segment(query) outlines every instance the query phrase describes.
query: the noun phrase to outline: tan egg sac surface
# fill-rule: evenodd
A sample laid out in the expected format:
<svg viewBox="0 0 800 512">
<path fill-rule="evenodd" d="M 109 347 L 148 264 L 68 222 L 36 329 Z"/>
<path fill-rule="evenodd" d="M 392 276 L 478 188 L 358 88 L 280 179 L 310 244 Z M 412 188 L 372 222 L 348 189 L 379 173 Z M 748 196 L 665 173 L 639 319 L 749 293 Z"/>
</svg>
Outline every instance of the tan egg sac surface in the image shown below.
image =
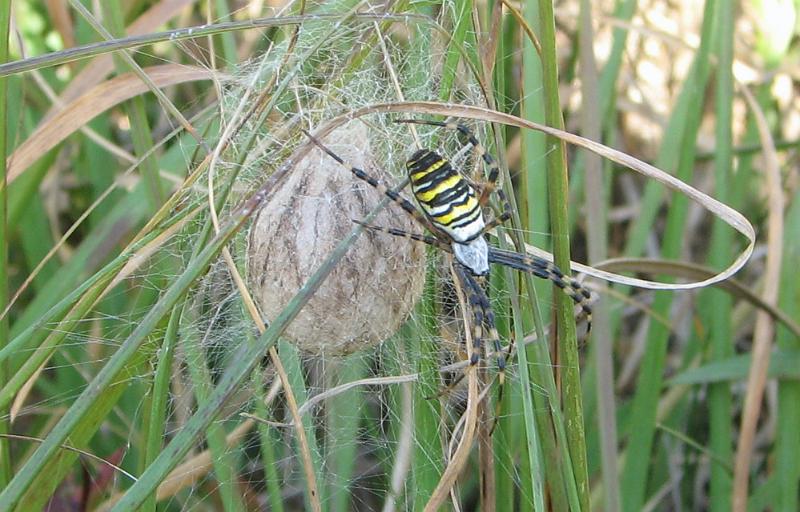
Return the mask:
<svg viewBox="0 0 800 512">
<path fill-rule="evenodd" d="M 269 199 L 256 216 L 249 235 L 247 267 L 249 285 L 265 319 L 274 319 L 353 227 L 352 219 L 363 219 L 384 196 L 316 147 L 274 190 Z M 326 355 L 344 355 L 376 344 L 395 333 L 408 316 L 421 293 L 425 274 L 424 244 L 382 233 L 365 232 L 355 243 L 284 333 L 285 337 L 306 353 Z M 399 180 L 378 169 L 370 150 L 366 127 L 356 120 L 330 134 L 323 142 L 348 163 L 365 170 L 391 186 Z M 423 229 L 395 204 L 391 203 L 371 222 L 376 225 L 420 233 Z"/>
</svg>

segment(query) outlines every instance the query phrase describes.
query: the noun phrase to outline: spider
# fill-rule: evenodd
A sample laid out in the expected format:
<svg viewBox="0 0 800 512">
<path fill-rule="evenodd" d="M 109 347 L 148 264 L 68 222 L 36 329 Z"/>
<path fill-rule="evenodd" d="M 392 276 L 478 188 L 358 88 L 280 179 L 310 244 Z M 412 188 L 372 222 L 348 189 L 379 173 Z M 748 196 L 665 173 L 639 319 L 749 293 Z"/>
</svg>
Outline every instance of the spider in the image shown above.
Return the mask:
<svg viewBox="0 0 800 512">
<path fill-rule="evenodd" d="M 413 196 L 419 208 L 395 190 L 391 189 L 363 170 L 350 165 L 309 133 L 303 130 L 309 139 L 342 166 L 392 200 L 432 235 L 410 233 L 394 228 L 370 225 L 357 220 L 353 221 L 368 229 L 429 244 L 453 255 L 455 273 L 467 295 L 473 319 L 473 349 L 469 363 L 473 367 L 480 362 L 485 330 L 489 341 L 493 344 L 499 373 L 499 386 L 503 385 L 506 357 L 495 324 L 495 317 L 483 286 L 492 262 L 549 280 L 571 297 L 587 317 L 587 336 L 591 325 L 590 292 L 572 277 L 566 275 L 554 264 L 543 259 L 500 249 L 487 244 L 485 234 L 511 217 L 511 207 L 503 190 L 496 186 L 500 170 L 494 158 L 484 148 L 468 126 L 458 122 L 409 119 L 398 119 L 397 123 L 429 125 L 459 132 L 473 148 L 488 170 L 487 179 L 479 175 L 467 179 L 439 154 L 429 149 L 418 149 L 406 163 Z M 494 191 L 502 205 L 502 213 L 488 222 L 484 219 L 483 211 Z"/>
</svg>

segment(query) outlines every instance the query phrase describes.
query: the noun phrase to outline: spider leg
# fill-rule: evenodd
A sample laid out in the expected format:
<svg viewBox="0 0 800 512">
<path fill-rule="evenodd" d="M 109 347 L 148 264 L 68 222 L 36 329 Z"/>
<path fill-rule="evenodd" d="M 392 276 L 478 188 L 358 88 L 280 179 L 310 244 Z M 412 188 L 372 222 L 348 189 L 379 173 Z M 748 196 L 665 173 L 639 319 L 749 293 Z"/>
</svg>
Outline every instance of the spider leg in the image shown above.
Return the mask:
<svg viewBox="0 0 800 512">
<path fill-rule="evenodd" d="M 518 253 L 490 247 L 489 252 L 489 262 L 503 265 L 550 281 L 564 291 L 581 309 L 586 316 L 587 322 L 587 335 L 591 328 L 592 315 L 590 291 L 575 279 L 565 274 L 555 264 L 538 257 L 523 255 Z"/>
<path fill-rule="evenodd" d="M 470 365 L 474 366 L 478 363 L 480 356 L 483 339 L 483 326 L 488 332 L 488 340 L 493 344 L 494 352 L 498 368 L 498 405 L 502 399 L 505 381 L 506 353 L 503 347 L 496 327 L 494 313 L 486 293 L 475 277 L 460 264 L 456 264 L 455 267 L 458 278 L 467 293 L 474 320 L 473 331 L 473 350 Z"/>
<path fill-rule="evenodd" d="M 398 205 L 415 220 L 420 223 L 428 229 L 435 230 L 425 216 L 417 210 L 413 204 L 395 190 L 389 188 L 377 179 L 361 169 L 350 165 L 305 129 L 301 129 L 304 134 L 317 146 L 337 162 L 343 167 L 348 169 L 355 176 L 359 179 L 366 182 L 380 193 L 385 195 Z"/>
<path fill-rule="evenodd" d="M 410 233 L 396 228 L 390 228 L 368 224 L 356 219 L 352 219 L 353 222 L 362 226 L 365 228 L 375 232 L 382 232 L 401 238 L 406 238 L 427 244 L 436 247 L 441 250 L 448 252 L 452 252 L 451 246 L 432 236 L 414 233 Z"/>
</svg>

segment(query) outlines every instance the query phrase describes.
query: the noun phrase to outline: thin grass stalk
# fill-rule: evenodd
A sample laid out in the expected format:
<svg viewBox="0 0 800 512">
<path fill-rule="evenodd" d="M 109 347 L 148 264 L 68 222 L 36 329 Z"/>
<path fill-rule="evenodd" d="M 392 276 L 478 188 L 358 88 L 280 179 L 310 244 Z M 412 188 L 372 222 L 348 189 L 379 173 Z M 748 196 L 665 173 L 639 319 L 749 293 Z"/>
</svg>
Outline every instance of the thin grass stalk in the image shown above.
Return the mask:
<svg viewBox="0 0 800 512">
<path fill-rule="evenodd" d="M 452 37 L 448 45 L 445 55 L 442 73 L 439 98 L 445 100 L 449 100 L 450 96 L 456 76 L 458 64 L 462 56 L 460 49 L 466 47 L 465 43 L 467 36 L 468 29 L 472 27 L 472 22 L 473 4 L 472 0 L 465 0 L 461 2 L 449 3 L 443 4 L 450 9 L 454 9 L 452 21 L 454 25 Z M 471 47 L 477 51 L 475 46 Z"/>
<path fill-rule="evenodd" d="M 628 442 L 626 462 L 621 477 L 621 492 L 623 499 L 623 510 L 632 512 L 641 510 L 644 505 L 648 479 L 651 475 L 651 454 L 655 433 L 656 414 L 663 382 L 663 372 L 670 328 L 659 323 L 651 323 L 645 354 L 641 363 L 631 413 L 630 437 Z M 693 174 L 696 140 L 702 113 L 703 94 L 708 77 L 710 52 L 715 40 L 717 0 L 707 0 L 705 5 L 700 45 L 691 71 L 685 85 L 688 94 L 685 128 L 680 149 L 677 178 L 690 183 Z M 680 196 L 673 201 L 668 215 L 661 256 L 668 259 L 679 259 L 683 237 L 688 206 L 687 198 Z M 658 293 L 652 309 L 657 314 L 668 319 L 673 295 L 666 293 Z"/>
<path fill-rule="evenodd" d="M 556 508 L 567 508 L 567 495 L 562 468 L 565 460 L 560 451 L 550 413 L 560 403 L 550 370 L 550 354 L 541 347 L 529 346 L 520 348 L 518 356 L 525 434 L 523 474 L 528 476 L 521 490 L 521 497 L 527 497 L 537 510 L 544 510 L 545 496 L 548 492 Z M 541 247 L 549 247 L 552 239 L 545 235 L 549 228 L 547 175 L 540 168 L 547 152 L 544 134 L 531 130 L 522 130 L 522 193 L 519 199 L 524 222 L 520 224 L 527 233 L 526 240 Z M 537 53 L 539 43 L 526 36 L 523 41 L 523 66 L 520 90 L 524 92 L 520 107 L 524 118 L 545 124 L 544 101 L 541 55 Z M 534 329 L 543 346 L 546 338 L 543 328 L 544 322 L 538 306 L 539 301 L 550 302 L 553 288 L 546 283 L 535 281 L 529 276 L 523 276 L 522 280 L 528 296 L 512 295 L 512 309 L 515 320 L 515 339 L 524 339 L 525 334 Z M 538 2 L 526 2 L 523 11 L 524 20 L 532 30 L 540 30 Z M 511 272 L 505 268 L 506 276 Z"/>
<path fill-rule="evenodd" d="M 545 487 L 555 509 L 567 509 L 571 487 L 565 483 L 566 467 L 570 466 L 569 455 L 565 442 L 556 442 L 556 438 L 563 433 L 558 395 L 551 370 L 550 356 L 545 343 L 544 322 L 538 307 L 538 286 L 544 286 L 541 296 L 549 297 L 551 287 L 533 280 L 530 275 L 521 276 L 521 281 L 530 299 L 523 298 L 509 268 L 505 268 L 506 283 L 510 286 L 511 308 L 515 326 L 514 337 L 519 341 L 533 328 L 542 343 L 521 347 L 517 354 L 520 376 L 520 393 L 523 410 L 522 420 L 525 434 L 522 466 L 520 470 L 523 484 L 520 490 L 521 504 L 535 506 L 542 511 L 545 501 Z M 534 233 L 546 231 L 546 220 L 542 229 L 532 228 L 530 223 L 547 216 L 547 207 L 543 207 L 535 213 L 532 205 L 545 205 L 547 193 L 546 178 L 539 168 L 546 152 L 542 137 L 525 138 L 533 131 L 522 130 L 523 142 L 522 152 L 524 173 L 525 193 L 520 199 L 523 210 L 517 208 L 515 194 L 508 195 L 512 208 L 512 226 L 525 226 Z M 522 18 L 526 32 L 522 89 L 529 101 L 523 101 L 521 107 L 524 113 L 544 122 L 541 92 L 541 68 L 540 57 L 534 53 L 539 46 L 538 41 L 532 40 L 534 27 L 538 27 L 538 13 L 535 3 L 526 4 Z M 504 188 L 512 191 L 510 176 L 504 172 Z M 526 224 L 521 223 L 519 211 L 525 212 Z M 518 247 L 522 245 L 516 232 L 512 232 Z M 500 237 L 500 245 L 506 246 L 505 238 Z M 544 236 L 542 241 L 546 246 L 548 241 Z M 498 151 L 503 148 L 498 142 Z"/>
<path fill-rule="evenodd" d="M 328 21 L 334 24 L 343 20 L 341 14 L 315 14 L 309 15 L 259 18 L 241 21 L 216 23 L 212 25 L 203 25 L 121 38 L 76 47 L 35 57 L 10 62 L 6 64 L 0 64 L 0 76 L 13 75 L 46 67 L 59 65 L 119 50 L 128 50 L 160 42 L 189 40 L 223 33 L 248 29 L 259 29 L 298 25 L 308 22 Z M 351 20 L 369 24 L 375 21 L 409 23 L 413 21 L 429 24 L 440 33 L 442 28 L 430 22 L 430 18 L 412 14 L 394 15 L 384 14 L 352 13 Z"/>
<path fill-rule="evenodd" d="M 555 293 L 557 327 L 559 335 L 558 354 L 564 368 L 561 378 L 567 441 L 573 464 L 573 475 L 578 491 L 580 510 L 589 510 L 589 488 L 583 416 L 577 341 L 572 301 L 565 294 Z M 549 207 L 553 237 L 553 252 L 556 265 L 563 269 L 570 269 L 569 224 L 568 204 L 569 200 L 569 187 L 564 143 L 549 137 L 548 142 L 547 166 Z M 552 2 L 543 1 L 538 3 L 541 28 L 542 61 L 546 124 L 563 130 L 563 122 L 558 91 L 557 53 L 555 47 L 555 21 Z"/>
<path fill-rule="evenodd" d="M 567 505 L 561 478 L 561 472 L 556 469 L 558 465 L 553 463 L 558 460 L 553 431 L 548 422 L 550 419 L 539 403 L 548 399 L 534 400 L 531 383 L 539 380 L 529 371 L 528 352 L 526 348 L 521 348 L 518 352 L 520 389 L 521 391 L 525 432 L 525 449 L 523 453 L 526 457 L 527 470 L 523 473 L 529 475 L 529 479 L 523 482 L 522 496 L 529 495 L 534 511 L 545 511 L 545 483 L 552 497 L 555 504 Z M 517 326 L 515 334 L 517 340 L 524 339 L 523 330 Z M 512 304 L 517 303 L 514 309 L 521 310 L 517 301 L 512 299 Z M 549 472 L 544 464 L 553 464 Z M 538 326 L 543 325 L 539 317 L 536 322 Z M 535 312 L 538 316 L 538 308 Z"/>
<path fill-rule="evenodd" d="M 327 503 L 326 488 L 317 486 L 317 482 L 325 482 L 322 473 L 324 463 L 320 443 L 313 419 L 309 414 L 300 418 L 302 425 L 293 425 L 298 438 L 293 445 L 294 455 L 298 460 L 303 461 L 305 478 L 303 484 L 305 495 L 305 510 L 320 511 L 323 503 Z M 299 350 L 288 342 L 284 340 L 278 340 L 278 350 L 280 354 L 280 361 L 284 368 L 289 387 L 296 403 L 302 404 L 308 401 L 308 390 L 305 380 Z M 307 447 L 302 446 L 299 437 L 299 429 L 303 430 Z M 304 448 L 308 450 L 308 458 L 303 452 Z"/>
<path fill-rule="evenodd" d="M 419 376 L 414 392 L 413 402 L 414 412 L 414 451 L 411 468 L 414 492 L 412 497 L 414 510 L 422 510 L 434 491 L 444 472 L 444 461 L 443 444 L 440 427 L 443 423 L 441 403 L 437 396 L 441 382 L 438 372 L 439 362 L 439 345 L 435 341 L 439 331 L 436 324 L 438 291 L 436 283 L 438 258 L 428 248 L 428 266 L 422 299 L 415 311 L 412 329 L 414 343 L 411 351 L 417 358 L 415 370 Z"/>
<path fill-rule="evenodd" d="M 134 148 L 136 155 L 141 155 L 140 169 L 148 190 L 148 198 L 151 212 L 156 212 L 164 200 L 164 193 L 159 172 L 159 167 L 155 156 L 149 151 L 154 145 L 151 133 L 150 124 L 147 117 L 145 99 L 141 96 L 135 96 L 125 103 L 124 108 L 127 112 L 129 117 Z M 104 22 L 108 25 L 110 33 L 116 36 L 122 36 L 125 32 L 122 7 L 119 0 L 111 0 L 102 4 Z M 129 68 L 119 55 L 114 55 L 117 71 L 121 74 L 126 72 Z"/>
<path fill-rule="evenodd" d="M 607 134 L 616 128 L 616 118 L 615 113 L 617 93 L 616 94 L 617 83 L 624 53 L 627 44 L 628 30 L 616 26 L 613 30 L 613 40 L 608 59 L 600 75 L 599 82 L 600 115 L 603 122 L 603 130 Z M 631 20 L 636 9 L 638 1 L 634 0 L 617 0 L 613 15 L 614 19 L 627 22 Z"/>
<path fill-rule="evenodd" d="M 0 160 L 0 214 L 0 311 L 5 311 L 9 300 L 9 279 L 8 268 L 9 244 L 7 166 L 6 156 L 8 152 L 8 79 L 0 77 Z M 13 473 L 10 455 L 10 442 L 4 435 L 10 432 L 10 421 L 9 410 L 7 406 L 1 406 L 0 411 L 0 488 L 5 487 L 12 477 Z M 0 63 L 7 63 L 9 56 L 9 35 L 11 8 L 11 1 L 0 1 Z M 10 329 L 8 315 L 0 319 L 0 349 L 6 348 L 8 342 Z M 0 385 L 5 385 L 9 376 L 9 365 L 7 361 L 0 363 Z"/>
<path fill-rule="evenodd" d="M 617 431 L 613 357 L 613 346 L 608 303 L 604 296 L 593 307 L 593 343 L 591 348 L 596 376 L 596 407 L 598 422 L 604 511 L 615 512 L 620 509 L 617 454 L 618 439 Z M 590 1 L 582 0 L 580 16 L 580 58 L 582 102 L 582 117 L 583 135 L 597 141 L 601 140 L 603 119 L 601 105 L 601 91 L 597 88 L 598 78 L 593 45 L 592 9 Z M 606 203 L 608 205 L 607 182 L 602 175 L 603 163 L 599 155 L 583 152 L 585 165 L 585 189 L 587 217 L 587 240 L 589 264 L 607 259 L 608 228 Z"/>
<path fill-rule="evenodd" d="M 282 479 L 278 473 L 277 462 L 282 458 L 280 453 L 276 454 L 282 445 L 280 441 L 279 434 L 274 427 L 270 426 L 267 422 L 259 421 L 257 425 L 262 466 L 265 474 L 265 479 L 264 483 L 270 508 L 273 512 L 283 512 Z M 254 413 L 261 418 L 269 418 L 267 403 L 268 396 L 265 392 L 263 372 L 256 370 L 253 374 L 252 384 L 255 390 Z M 253 344 L 254 340 L 249 335 L 246 343 Z"/>
<path fill-rule="evenodd" d="M 495 498 L 493 503 L 489 503 L 486 508 L 499 511 L 513 511 L 516 495 L 516 458 L 521 446 L 520 434 L 525 427 L 520 424 L 522 416 L 516 413 L 520 401 L 519 380 L 511 378 L 513 371 L 507 371 L 502 400 L 492 410 L 496 417 L 489 419 L 496 424 L 492 441 Z M 502 98 L 510 102 L 514 96 L 512 74 L 514 64 L 510 48 L 514 48 L 521 32 L 512 18 L 508 17 L 502 21 L 506 26 L 497 25 L 498 32 L 492 35 L 499 38 L 497 50 L 495 53 L 496 65 L 494 70 L 496 97 Z M 509 301 L 497 297 L 506 297 L 515 292 L 505 279 L 507 274 L 503 269 L 493 268 L 491 274 L 490 281 L 493 294 L 492 308 L 495 314 L 497 327 L 500 338 L 508 344 L 513 339 L 509 320 L 510 308 Z M 525 485 L 522 490 L 523 494 L 533 500 L 529 486 Z M 501 140 L 507 141 L 505 126 L 498 135 Z M 500 1 L 495 5 L 495 15 L 500 15 Z M 508 111 L 510 106 L 506 104 L 500 108 L 504 111 Z M 543 487 L 543 479 L 539 479 L 538 484 Z M 521 479 L 526 482 L 532 479 Z"/>
<path fill-rule="evenodd" d="M 521 183 L 524 194 L 520 194 L 519 200 L 521 216 L 524 221 L 522 226 L 527 232 L 526 241 L 538 247 L 549 248 L 552 241 L 551 237 L 545 234 L 549 232 L 549 223 L 547 175 L 542 170 L 542 165 L 547 152 L 546 137 L 543 133 L 532 130 L 521 130 Z M 524 37 L 522 44 L 522 75 L 520 108 L 523 118 L 542 124 L 546 123 L 544 109 L 543 83 L 541 57 L 536 51 L 536 44 L 528 37 Z M 539 16 L 535 1 L 525 3 L 524 19 L 533 30 L 539 30 Z M 537 299 L 547 303 L 551 300 L 552 287 L 544 282 L 536 282 L 535 286 Z M 525 330 L 530 330 L 533 324 L 529 322 Z"/>
<path fill-rule="evenodd" d="M 205 440 L 211 455 L 211 462 L 213 466 L 213 471 L 223 510 L 227 512 L 236 512 L 245 510 L 237 488 L 236 463 L 236 452 L 228 449 L 225 439 L 226 435 L 223 422 L 212 422 L 205 431 Z M 184 308 L 181 321 L 191 333 L 186 338 L 183 346 L 186 353 L 187 365 L 196 402 L 200 408 L 208 399 L 210 392 L 214 387 L 205 351 L 202 336 L 196 330 L 200 320 L 191 308 Z"/>
<path fill-rule="evenodd" d="M 748 372 L 747 387 L 741 417 L 735 457 L 732 493 L 732 509 L 737 512 L 744 512 L 747 508 L 748 494 L 753 454 L 767 376 L 770 355 L 774 341 L 775 328 L 774 321 L 764 310 L 757 312 L 753 335 L 753 345 L 751 351 L 752 362 Z M 779 165 L 766 117 L 755 99 L 747 88 L 742 89 L 749 108 L 753 111 L 754 118 L 764 150 L 764 185 L 768 194 L 768 211 L 766 241 L 767 250 L 763 280 L 764 286 L 761 294 L 763 301 L 774 305 L 778 300 L 781 281 L 781 260 L 783 253 L 784 223 L 784 196 Z"/>
<path fill-rule="evenodd" d="M 163 441 L 167 433 L 167 410 L 169 406 L 171 380 L 173 373 L 173 362 L 178 340 L 178 329 L 183 306 L 179 302 L 173 309 L 170 315 L 165 334 L 159 350 L 149 403 L 150 408 L 148 425 L 146 425 L 144 443 L 144 454 L 142 458 L 142 470 L 149 466 L 155 459 L 163 446 Z M 143 512 L 156 512 L 156 494 L 151 494 L 142 506 Z"/>
<path fill-rule="evenodd" d="M 720 8 L 717 43 L 716 100 L 715 108 L 716 120 L 716 156 L 714 161 L 715 177 L 715 198 L 727 204 L 731 204 L 731 190 L 734 178 L 732 148 L 733 144 L 732 125 L 733 89 L 733 53 L 734 29 L 733 8 Z M 710 385 L 708 390 L 710 435 L 710 449 L 714 455 L 727 463 L 731 463 L 733 455 L 732 397 L 729 383 L 724 382 Z M 709 320 L 703 323 L 709 327 L 710 359 L 719 361 L 733 356 L 731 315 L 733 304 L 731 295 L 720 290 L 708 290 Z M 728 468 L 712 462 L 710 469 L 711 473 L 709 506 L 713 510 L 730 510 L 732 477 Z M 715 221 L 712 230 L 709 263 L 713 268 L 722 268 L 732 255 L 733 232 L 720 221 Z"/>
<path fill-rule="evenodd" d="M 529 353 L 532 361 L 550 361 L 546 351 L 536 354 L 527 348 L 518 346 L 519 379 L 507 382 L 503 406 L 498 421 L 507 445 L 496 445 L 495 450 L 504 450 L 500 455 L 506 463 L 497 468 L 514 468 L 517 457 L 524 461 L 517 474 L 499 474 L 497 479 L 506 489 L 505 495 L 498 493 L 497 506 L 505 505 L 505 510 L 514 510 L 515 499 L 519 499 L 519 506 L 526 507 L 533 506 L 535 510 L 544 510 L 547 485 L 553 503 L 558 507 L 565 507 L 567 502 L 561 471 L 563 457 L 557 451 L 550 413 L 552 405 L 545 396 L 556 397 L 555 386 L 546 395 L 532 390 L 543 390 L 550 375 L 548 362 L 533 363 L 532 367 L 539 371 L 530 371 Z M 520 282 L 509 268 L 495 270 L 496 280 L 503 284 L 498 289 L 498 294 L 510 296 L 509 309 L 514 322 L 514 333 L 507 327 L 505 339 L 522 340 L 526 333 L 535 328 L 543 340 L 543 323 L 538 308 L 538 296 L 535 287 L 542 285 L 526 276 L 523 280 L 528 291 L 527 295 L 520 294 Z M 506 169 L 502 174 L 503 188 L 507 191 L 514 190 L 510 174 L 504 164 L 507 126 L 495 130 L 495 145 L 501 168 Z M 545 204 L 546 187 L 542 186 L 532 194 L 519 194 L 520 202 L 524 207 L 533 204 Z M 512 212 L 511 225 L 522 226 L 516 194 L 508 194 Z M 502 76 L 498 76 L 495 98 L 512 98 L 513 91 L 505 91 L 503 84 L 511 84 Z M 504 51 L 502 39 L 497 52 L 501 64 L 506 62 L 511 52 Z M 536 154 L 530 160 L 541 161 L 542 153 L 527 151 L 523 147 L 523 155 Z M 527 35 L 525 41 L 535 46 L 530 27 L 524 27 Z M 511 485 L 516 479 L 521 482 L 518 497 Z M 539 59 L 535 54 L 530 64 L 539 70 Z M 542 104 L 535 101 L 536 93 L 532 93 L 533 100 L 522 105 Z M 522 404 L 522 415 L 513 413 Z M 495 70 L 496 75 L 503 73 L 503 66 Z M 519 231 L 513 233 L 519 246 Z M 517 23 L 525 23 L 521 15 L 516 19 Z M 548 295 L 549 287 L 544 286 L 544 296 Z M 524 135 L 535 133 L 525 130 Z M 508 244 L 501 241 L 501 247 Z M 537 179 L 542 173 L 536 172 Z"/>
<path fill-rule="evenodd" d="M 9 298 L 9 269 L 8 265 L 9 245 L 8 199 L 6 155 L 8 151 L 9 91 L 9 84 L 7 79 L 0 79 L 0 154 L 2 158 L 0 165 L 0 219 L 0 311 L 4 311 L 8 304 Z M 2 1 L 0 5 L 0 63 L 7 63 L 9 56 L 9 33 L 11 5 L 9 1 Z M 5 486 L 10 479 L 13 471 L 10 460 L 10 451 L 9 441 L 3 436 L 0 440 L 0 487 Z M 9 321 L 7 316 L 0 318 L 0 348 L 6 348 L 9 338 Z M 0 412 L 0 434 L 6 434 L 10 432 L 9 416 L 7 407 L 1 407 Z M 5 384 L 8 378 L 9 367 L 7 363 L 1 363 L 0 368 L 0 384 Z"/>
<path fill-rule="evenodd" d="M 777 486 L 772 500 L 776 505 L 776 509 L 787 510 L 800 510 L 799 496 L 800 482 L 800 459 L 796 456 L 800 451 L 800 431 L 797 427 L 800 423 L 800 380 L 792 379 L 779 379 L 778 384 L 778 413 L 776 438 L 773 452 L 776 462 L 774 470 Z M 785 222 L 783 266 L 779 305 L 785 311 L 800 311 L 800 288 L 790 285 L 795 281 L 800 263 L 800 194 L 796 194 L 787 212 Z M 777 345 L 783 351 L 800 352 L 800 338 L 779 325 L 777 333 Z"/>
<path fill-rule="evenodd" d="M 330 476 L 326 479 L 328 484 L 327 495 L 328 509 L 334 511 L 354 510 L 357 502 L 352 493 L 355 487 L 356 465 L 360 440 L 359 425 L 362 415 L 362 411 L 367 405 L 364 399 L 367 395 L 361 388 L 354 388 L 329 399 L 326 404 L 326 423 L 328 427 L 325 441 L 325 466 Z M 329 361 L 325 363 L 325 375 L 337 377 L 335 383 L 332 378 L 325 389 L 329 389 L 341 382 L 355 382 L 365 377 L 367 361 L 362 354 L 355 354 L 341 361 Z"/>
<path fill-rule="evenodd" d="M 212 65 L 217 68 L 215 60 L 221 58 L 223 65 L 220 67 L 230 67 L 226 64 L 238 62 L 236 45 L 236 41 L 233 34 L 229 32 L 225 32 L 218 35 L 216 39 L 220 44 L 216 46 L 214 38 L 209 37 L 209 48 L 211 48 Z M 214 20 L 222 20 L 230 18 L 230 11 L 227 0 L 215 0 L 213 6 L 213 10 L 211 5 L 208 6 L 208 16 L 207 20 L 208 24 L 212 24 Z M 216 11 L 215 15 L 211 15 L 214 9 Z M 221 51 L 221 56 L 216 54 Z"/>
<path fill-rule="evenodd" d="M 520 435 L 524 430 L 522 415 L 518 413 L 518 408 L 522 401 L 519 379 L 513 377 L 514 370 L 510 370 L 506 378 L 504 395 L 499 406 L 497 417 L 493 419 L 497 424 L 493 438 L 494 443 L 493 450 L 495 459 L 497 498 L 495 505 L 498 511 L 513 511 L 516 499 L 516 489 L 515 480 L 517 472 L 517 455 L 521 450 L 523 440 Z M 510 322 L 511 311 L 508 299 L 493 300 L 492 306 L 496 317 L 499 336 L 508 343 L 513 339 Z M 501 269 L 494 267 L 490 279 L 492 290 L 503 290 L 505 294 L 513 293 L 505 281 L 506 273 Z M 527 485 L 520 489 L 524 496 L 531 496 Z M 521 477 L 520 481 L 527 482 L 532 480 Z"/>
</svg>

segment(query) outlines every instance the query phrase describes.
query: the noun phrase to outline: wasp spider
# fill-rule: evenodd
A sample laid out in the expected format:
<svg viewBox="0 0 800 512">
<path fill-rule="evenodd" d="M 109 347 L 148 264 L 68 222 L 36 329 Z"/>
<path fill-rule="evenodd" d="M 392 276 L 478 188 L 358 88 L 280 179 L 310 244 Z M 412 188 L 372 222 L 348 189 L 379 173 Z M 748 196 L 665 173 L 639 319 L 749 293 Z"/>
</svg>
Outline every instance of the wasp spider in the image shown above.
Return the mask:
<svg viewBox="0 0 800 512">
<path fill-rule="evenodd" d="M 406 165 L 413 195 L 420 209 L 397 192 L 387 187 L 361 169 L 351 166 L 307 132 L 309 138 L 332 158 L 359 178 L 389 197 L 434 236 L 407 232 L 394 228 L 374 226 L 355 221 L 369 229 L 415 240 L 434 246 L 455 256 L 455 271 L 468 299 L 472 312 L 473 349 L 469 365 L 475 365 L 479 362 L 485 334 L 494 347 L 501 386 L 503 381 L 506 359 L 495 325 L 495 318 L 483 285 L 491 263 L 496 263 L 549 280 L 571 297 L 587 317 L 587 332 L 591 325 L 590 292 L 576 280 L 566 275 L 555 265 L 543 259 L 500 249 L 488 245 L 485 238 L 486 233 L 511 217 L 511 207 L 502 189 L 496 186 L 500 170 L 495 160 L 484 148 L 466 125 L 456 122 L 404 119 L 395 122 L 430 125 L 460 132 L 483 161 L 488 171 L 486 179 L 479 175 L 468 179 L 454 169 L 450 163 L 436 152 L 421 148 L 411 156 Z M 488 223 L 482 213 L 494 191 L 504 207 L 502 213 Z"/>
</svg>

